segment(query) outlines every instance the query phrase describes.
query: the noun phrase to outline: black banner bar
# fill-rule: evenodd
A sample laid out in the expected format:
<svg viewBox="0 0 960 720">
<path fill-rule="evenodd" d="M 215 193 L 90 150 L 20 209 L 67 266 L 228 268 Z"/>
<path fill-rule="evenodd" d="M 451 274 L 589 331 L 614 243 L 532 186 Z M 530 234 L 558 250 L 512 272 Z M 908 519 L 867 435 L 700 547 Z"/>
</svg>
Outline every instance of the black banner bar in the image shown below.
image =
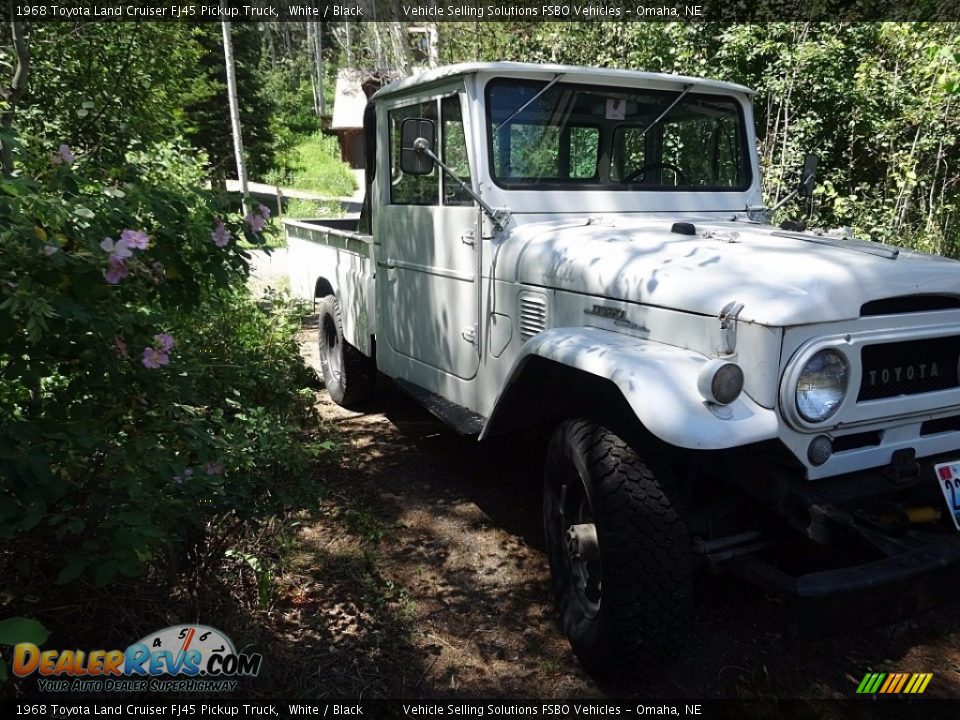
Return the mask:
<svg viewBox="0 0 960 720">
<path fill-rule="evenodd" d="M 419 23 L 452 22 L 722 22 L 809 21 L 813 22 L 902 21 L 960 21 L 960 0 L 741 0 L 234 0 L 199 2 L 184 0 L 14 0 L 2 3 L 2 14 L 27 22 L 83 21 L 129 21 L 214 22 L 226 19 L 235 22 L 373 22 L 394 21 Z"/>
<path fill-rule="evenodd" d="M 358 700 L 348 699 L 330 700 L 200 699 L 184 696 L 174 700 L 125 699 L 117 697 L 97 699 L 49 696 L 42 699 L 0 701 L 0 710 L 6 718 L 28 718 L 131 717 L 205 720 L 209 718 L 323 718 L 330 720 L 365 718 L 376 720 L 434 720 L 438 718 L 480 718 L 500 720 L 525 720 L 532 718 L 555 720 L 595 720 L 599 718 L 651 718 L 680 717 L 699 720 L 754 719 L 870 719 L 955 718 L 960 710 L 960 700 L 913 699 L 875 696 L 846 700 L 759 700 L 567 699 L 526 699 Z"/>
</svg>

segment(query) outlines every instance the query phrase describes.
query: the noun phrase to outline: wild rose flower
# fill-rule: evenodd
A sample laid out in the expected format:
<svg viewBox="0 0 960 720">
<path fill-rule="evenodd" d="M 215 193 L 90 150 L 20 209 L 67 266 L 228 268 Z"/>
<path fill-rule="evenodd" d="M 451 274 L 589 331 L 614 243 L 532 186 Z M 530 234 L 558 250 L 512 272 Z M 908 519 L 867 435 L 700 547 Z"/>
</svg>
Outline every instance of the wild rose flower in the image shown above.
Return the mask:
<svg viewBox="0 0 960 720">
<path fill-rule="evenodd" d="M 108 270 L 104 271 L 105 278 L 109 284 L 115 285 L 119 283 L 129 275 L 129 270 L 125 264 L 123 259 L 112 254 L 108 259 Z"/>
<path fill-rule="evenodd" d="M 169 353 L 175 345 L 175 341 L 171 334 L 165 333 L 154 335 L 154 343 L 159 346 L 161 353 Z"/>
<path fill-rule="evenodd" d="M 67 144 L 61 144 L 58 149 L 57 153 L 51 157 L 51 163 L 55 165 L 69 165 L 75 161 L 75 155 Z"/>
<path fill-rule="evenodd" d="M 151 347 L 146 347 L 142 354 L 142 364 L 148 369 L 158 369 L 169 364 L 170 361 L 168 353 Z"/>
<path fill-rule="evenodd" d="M 122 260 L 126 258 L 131 257 L 133 253 L 126 240 L 122 238 L 119 240 L 115 241 L 110 238 L 105 238 L 99 245 L 105 252 L 110 253 L 110 258 Z"/>
<path fill-rule="evenodd" d="M 131 229 L 126 229 L 122 231 L 120 241 L 125 243 L 128 247 L 133 249 L 144 250 L 148 247 L 150 238 L 145 232 Z"/>
<path fill-rule="evenodd" d="M 229 231 L 225 227 L 224 223 L 222 221 L 218 221 L 214 230 L 211 234 L 211 238 L 214 244 L 218 247 L 225 247 L 229 242 L 231 238 Z"/>
<path fill-rule="evenodd" d="M 260 214 L 248 213 L 245 218 L 253 233 L 261 233 L 265 226 L 266 219 Z"/>
<path fill-rule="evenodd" d="M 173 477 L 172 480 L 173 484 L 182 485 L 192 477 L 193 473 L 193 469 L 188 467 L 183 472 L 182 477 L 179 475 Z"/>
</svg>

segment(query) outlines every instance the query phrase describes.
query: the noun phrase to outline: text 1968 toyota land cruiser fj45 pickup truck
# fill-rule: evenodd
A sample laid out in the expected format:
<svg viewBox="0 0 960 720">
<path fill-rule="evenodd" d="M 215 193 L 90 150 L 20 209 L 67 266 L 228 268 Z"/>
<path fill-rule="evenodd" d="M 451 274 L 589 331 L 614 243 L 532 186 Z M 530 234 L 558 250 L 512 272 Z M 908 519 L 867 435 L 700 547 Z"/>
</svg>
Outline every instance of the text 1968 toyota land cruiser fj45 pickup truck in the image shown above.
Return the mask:
<svg viewBox="0 0 960 720">
<path fill-rule="evenodd" d="M 960 264 L 940 257 L 770 224 L 763 205 L 749 89 L 733 84 L 671 75 L 560 66 L 495 63 L 442 67 L 386 86 L 373 96 L 366 112 L 367 194 L 360 220 L 286 221 L 293 289 L 318 302 L 320 351 L 325 384 L 336 403 L 353 406 L 369 396 L 379 370 L 459 431 L 480 438 L 537 426 L 551 432 L 543 478 L 543 515 L 547 552 L 563 625 L 581 662 L 595 672 L 628 670 L 669 653 L 689 621 L 696 572 L 725 569 L 798 601 L 797 617 L 844 624 L 896 620 L 954 596 L 960 584 Z M 798 188 L 813 188 L 809 157 Z"/>
</svg>

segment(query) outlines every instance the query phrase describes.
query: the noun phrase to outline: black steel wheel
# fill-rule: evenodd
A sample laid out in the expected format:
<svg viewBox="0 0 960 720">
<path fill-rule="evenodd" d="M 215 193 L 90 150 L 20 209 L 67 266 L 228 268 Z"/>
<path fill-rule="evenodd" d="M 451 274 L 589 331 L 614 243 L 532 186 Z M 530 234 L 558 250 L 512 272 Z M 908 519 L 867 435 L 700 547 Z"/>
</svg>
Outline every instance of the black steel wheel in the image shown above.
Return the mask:
<svg viewBox="0 0 960 720">
<path fill-rule="evenodd" d="M 675 653 L 692 614 L 692 571 L 690 541 L 684 525 L 651 469 L 622 437 L 597 420 L 577 419 L 563 422 L 554 433 L 548 449 L 544 486 L 544 524 L 553 585 L 564 629 L 577 656 L 589 671 L 599 674 L 633 674 Z"/>
<path fill-rule="evenodd" d="M 375 361 L 362 353 L 344 340 L 339 303 L 333 294 L 320 299 L 318 311 L 319 350 L 321 369 L 325 385 L 332 399 L 338 404 L 345 407 L 352 407 L 366 401 L 372 394 L 376 380 L 376 370 Z"/>
</svg>

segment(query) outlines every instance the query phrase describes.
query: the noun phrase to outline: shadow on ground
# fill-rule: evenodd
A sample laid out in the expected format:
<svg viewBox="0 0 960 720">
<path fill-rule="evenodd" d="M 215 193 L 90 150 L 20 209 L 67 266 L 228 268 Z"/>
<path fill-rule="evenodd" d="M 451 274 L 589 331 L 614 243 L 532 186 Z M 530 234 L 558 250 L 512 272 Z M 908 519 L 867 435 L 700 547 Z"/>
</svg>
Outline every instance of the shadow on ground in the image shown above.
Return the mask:
<svg viewBox="0 0 960 720">
<path fill-rule="evenodd" d="M 272 683 L 303 696 L 452 698 L 457 697 L 586 697 L 703 698 L 851 697 L 867 671 L 934 672 L 927 696 L 960 697 L 960 656 L 956 649 L 960 624 L 955 608 L 943 608 L 903 624 L 841 636 L 817 638 L 798 634 L 790 608 L 754 588 L 723 576 L 706 578 L 698 586 L 698 613 L 676 661 L 633 679 L 595 681 L 580 668 L 556 622 L 542 546 L 539 495 L 542 443 L 535 438 L 514 438 L 483 443 L 456 435 L 382 377 L 377 399 L 359 413 L 333 406 L 323 391 L 318 398 L 323 417 L 337 428 L 344 450 L 344 463 L 323 477 L 327 495 L 322 512 L 299 528 L 294 570 L 280 581 L 286 592 L 272 614 Z"/>
</svg>

